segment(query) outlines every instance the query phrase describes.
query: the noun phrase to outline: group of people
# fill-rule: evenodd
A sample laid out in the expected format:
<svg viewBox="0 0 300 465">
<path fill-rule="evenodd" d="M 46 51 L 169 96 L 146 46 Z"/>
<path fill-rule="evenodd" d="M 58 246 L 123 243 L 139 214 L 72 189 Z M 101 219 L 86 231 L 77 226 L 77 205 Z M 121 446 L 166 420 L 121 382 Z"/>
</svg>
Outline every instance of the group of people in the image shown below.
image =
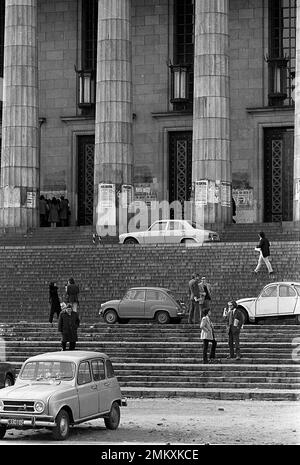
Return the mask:
<svg viewBox="0 0 300 465">
<path fill-rule="evenodd" d="M 55 282 L 50 282 L 49 287 L 49 297 L 50 309 L 49 322 L 53 327 L 53 319 L 55 314 L 57 315 L 58 323 L 58 330 L 62 336 L 61 340 L 62 350 L 66 350 L 67 344 L 69 341 L 69 350 L 75 350 L 77 339 L 77 330 L 80 324 L 80 320 L 78 312 L 79 301 L 78 296 L 79 292 L 79 288 L 72 277 L 71 277 L 65 285 L 65 291 L 64 296 L 60 299 L 58 292 L 58 287 Z"/>
<path fill-rule="evenodd" d="M 45 227 L 50 226 L 54 228 L 57 226 L 69 226 L 69 221 L 71 212 L 68 199 L 67 199 L 62 196 L 58 200 L 55 196 L 50 200 L 41 195 L 39 201 L 40 226 Z"/>
<path fill-rule="evenodd" d="M 211 285 L 207 283 L 205 277 L 200 278 L 199 274 L 194 273 L 189 282 L 189 294 L 190 304 L 188 322 L 190 324 L 198 324 L 200 321 L 200 327 L 201 331 L 200 338 L 203 342 L 203 363 L 216 363 L 216 351 L 217 343 L 214 332 L 214 326 L 210 318 L 211 312 L 210 306 L 212 297 L 211 289 Z M 239 336 L 244 323 L 244 317 L 235 300 L 230 300 L 223 311 L 223 318 L 226 323 L 228 335 L 229 353 L 227 358 L 239 360 L 241 358 Z M 270 275 L 274 273 L 270 260 L 270 244 L 264 232 L 262 230 L 259 234 L 259 242 L 255 249 L 259 254 L 257 266 L 253 271 L 256 275 L 264 263 Z M 208 353 L 209 343 L 211 343 L 210 354 L 208 359 Z"/>
</svg>

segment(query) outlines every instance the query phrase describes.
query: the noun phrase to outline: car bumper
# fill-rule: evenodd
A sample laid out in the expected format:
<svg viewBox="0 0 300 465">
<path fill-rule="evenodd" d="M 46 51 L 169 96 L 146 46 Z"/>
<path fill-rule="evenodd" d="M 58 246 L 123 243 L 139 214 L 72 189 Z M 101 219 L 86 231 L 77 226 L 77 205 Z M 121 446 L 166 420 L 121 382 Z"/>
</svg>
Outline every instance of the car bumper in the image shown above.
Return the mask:
<svg viewBox="0 0 300 465">
<path fill-rule="evenodd" d="M 19 415 L 11 413 L 7 414 L 1 413 L 0 416 L 0 425 L 7 426 L 12 428 L 33 427 L 31 428 L 38 427 L 55 427 L 56 425 L 54 418 L 50 416 L 43 415 L 39 416 L 31 415 Z"/>
<path fill-rule="evenodd" d="M 122 398 L 121 401 L 121 406 L 123 407 L 127 407 L 128 403 L 127 405 L 127 398 Z"/>
</svg>

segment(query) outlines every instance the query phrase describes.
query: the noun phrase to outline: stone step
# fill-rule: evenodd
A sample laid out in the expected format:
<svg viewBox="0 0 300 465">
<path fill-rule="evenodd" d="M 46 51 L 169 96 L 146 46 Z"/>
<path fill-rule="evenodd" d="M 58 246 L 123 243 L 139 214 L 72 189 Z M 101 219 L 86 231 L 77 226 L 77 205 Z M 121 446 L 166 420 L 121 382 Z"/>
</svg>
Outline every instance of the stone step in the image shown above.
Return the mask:
<svg viewBox="0 0 300 465">
<path fill-rule="evenodd" d="M 248 389 L 250 384 L 249 382 L 226 382 L 222 381 L 218 382 L 196 382 L 188 380 L 185 382 L 180 381 L 180 380 L 172 382 L 166 381 L 165 382 L 161 381 L 157 382 L 149 381 L 142 380 L 141 382 L 130 380 L 130 388 L 136 387 L 149 388 L 176 388 L 192 388 L 196 389 L 200 388 L 204 388 L 208 390 L 215 389 L 223 388 L 240 389 Z M 267 389 L 282 390 L 287 389 L 292 390 L 294 389 L 300 391 L 300 383 L 291 384 L 285 383 L 280 384 L 276 383 L 259 382 L 255 382 L 251 383 L 251 389 Z M 119 378 L 120 387 L 127 387 L 126 382 Z"/>
</svg>

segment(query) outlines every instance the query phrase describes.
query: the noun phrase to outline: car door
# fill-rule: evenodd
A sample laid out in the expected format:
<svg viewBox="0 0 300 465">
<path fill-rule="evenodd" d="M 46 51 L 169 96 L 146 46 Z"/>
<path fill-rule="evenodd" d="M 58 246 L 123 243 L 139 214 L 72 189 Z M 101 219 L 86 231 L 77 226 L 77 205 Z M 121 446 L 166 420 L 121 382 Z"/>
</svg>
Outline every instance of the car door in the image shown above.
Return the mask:
<svg viewBox="0 0 300 465">
<path fill-rule="evenodd" d="M 268 316 L 277 315 L 278 311 L 278 287 L 276 283 L 271 285 L 265 286 L 259 297 L 257 298 L 256 305 L 256 317 L 263 316 Z"/>
<path fill-rule="evenodd" d="M 278 315 L 292 314 L 294 313 L 297 301 L 297 294 L 295 289 L 291 286 L 287 284 L 280 284 L 279 287 L 278 309 Z"/>
<path fill-rule="evenodd" d="M 159 310 L 164 310 L 168 312 L 172 316 L 177 309 L 175 305 L 169 297 L 161 291 L 153 289 L 149 289 L 146 291 L 145 312 L 145 317 L 152 318 L 155 316 L 155 312 Z"/>
<path fill-rule="evenodd" d="M 91 370 L 90 369 L 90 365 L 88 361 L 84 361 L 79 364 L 77 376 L 77 388 L 79 403 L 79 417 L 82 418 L 98 414 L 98 393 L 97 386 L 95 382 L 92 378 Z"/>
<path fill-rule="evenodd" d="M 180 243 L 181 240 L 184 236 L 184 230 L 182 222 L 174 220 L 170 220 L 167 225 L 165 233 L 165 243 L 171 243 L 169 244 L 176 243 Z"/>
<path fill-rule="evenodd" d="M 124 297 L 121 301 L 119 305 L 119 318 L 144 318 L 145 308 L 145 290 L 136 289 L 132 289 L 126 292 Z"/>
<path fill-rule="evenodd" d="M 168 221 L 156 221 L 158 222 L 153 223 L 149 228 L 143 235 L 143 243 L 147 244 L 156 243 L 164 243 L 165 239 L 165 233 Z"/>
<path fill-rule="evenodd" d="M 98 413 L 102 413 L 110 409 L 111 401 L 111 397 L 110 384 L 108 380 L 107 382 L 105 371 L 105 361 L 102 359 L 95 359 L 91 361 L 91 366 L 93 379 L 97 386 L 98 398 Z"/>
</svg>

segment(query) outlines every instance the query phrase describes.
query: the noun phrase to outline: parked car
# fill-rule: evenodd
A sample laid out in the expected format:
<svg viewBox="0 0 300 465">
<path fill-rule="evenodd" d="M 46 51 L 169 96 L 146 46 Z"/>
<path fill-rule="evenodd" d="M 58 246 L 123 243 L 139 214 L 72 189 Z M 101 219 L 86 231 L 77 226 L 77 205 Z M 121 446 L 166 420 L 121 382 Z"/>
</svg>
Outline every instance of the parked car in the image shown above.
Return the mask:
<svg viewBox="0 0 300 465">
<path fill-rule="evenodd" d="M 160 324 L 167 324 L 172 320 L 180 323 L 186 312 L 186 305 L 176 295 L 169 290 L 164 288 L 148 287 L 136 287 L 128 289 L 123 298 L 119 300 L 113 300 L 102 303 L 98 314 L 104 318 L 105 322 L 112 324 L 116 323 L 117 321 L 127 323 L 129 319 L 154 319 Z"/>
<path fill-rule="evenodd" d="M 2 388 L 14 385 L 15 379 L 15 370 L 12 364 L 8 362 L 1 361 L 0 364 L 0 388 Z"/>
<path fill-rule="evenodd" d="M 237 304 L 244 314 L 245 322 L 255 322 L 258 318 L 277 317 L 288 317 L 295 316 L 296 323 L 300 323 L 300 282 L 272 282 L 265 286 L 257 297 L 238 299 Z"/>
<path fill-rule="evenodd" d="M 186 220 L 160 220 L 153 223 L 147 230 L 120 234 L 119 237 L 119 242 L 126 244 L 151 244 L 155 243 L 166 244 L 186 244 L 193 245 L 202 244 L 205 242 L 219 241 L 220 239 L 218 233 L 210 230 L 196 228 L 194 224 Z"/>
<path fill-rule="evenodd" d="M 123 397 L 109 357 L 101 352 L 77 351 L 68 351 L 50 352 L 28 358 L 22 366 L 14 386 L 4 388 L 0 392 L 0 439 L 4 438 L 7 428 L 52 428 L 54 440 L 64 440 L 69 436 L 70 425 L 74 425 L 97 418 L 104 418 L 105 427 L 114 431 L 118 427 L 120 420 L 120 406 L 128 404 Z"/>
</svg>

